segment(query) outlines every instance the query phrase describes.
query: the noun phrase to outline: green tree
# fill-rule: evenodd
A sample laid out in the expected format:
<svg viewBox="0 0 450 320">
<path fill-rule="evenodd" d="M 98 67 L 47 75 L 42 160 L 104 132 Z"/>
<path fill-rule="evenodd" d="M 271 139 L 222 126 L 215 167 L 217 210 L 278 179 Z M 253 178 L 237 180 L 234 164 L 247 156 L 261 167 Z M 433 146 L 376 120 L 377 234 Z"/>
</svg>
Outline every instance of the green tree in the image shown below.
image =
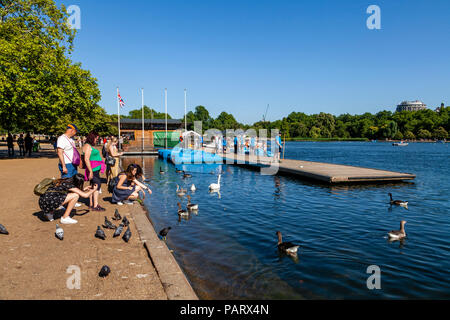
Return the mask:
<svg viewBox="0 0 450 320">
<path fill-rule="evenodd" d="M 424 129 L 420 129 L 417 135 L 419 138 L 424 139 L 431 139 L 432 135 L 431 134 L 428 130 Z"/>
<path fill-rule="evenodd" d="M 0 126 L 9 130 L 13 128 L 29 131 L 51 133 L 58 133 L 65 129 L 68 122 L 75 122 L 84 132 L 104 126 L 104 120 L 100 119 L 107 114 L 97 104 L 101 97 L 96 81 L 92 76 L 90 72 L 82 69 L 80 64 L 73 64 L 68 55 L 72 52 L 75 31 L 70 29 L 66 22 L 68 17 L 65 7 L 58 8 L 53 0 L 1 0 L 0 5 Z"/>
<path fill-rule="evenodd" d="M 448 132 L 442 127 L 440 127 L 433 131 L 433 137 L 440 140 L 444 140 L 447 139 L 448 135 Z"/>
<path fill-rule="evenodd" d="M 406 132 L 405 133 L 404 138 L 408 140 L 415 140 L 415 135 L 412 133 L 414 132 L 408 131 Z"/>
<path fill-rule="evenodd" d="M 145 105 L 144 106 L 144 118 L 147 119 L 165 119 L 165 113 L 161 112 L 161 113 L 154 110 Z M 142 109 L 136 109 L 131 111 L 130 110 L 128 118 L 133 119 L 142 119 Z M 172 119 L 172 118 L 169 113 L 166 118 L 168 119 Z"/>
<path fill-rule="evenodd" d="M 310 137 L 314 139 L 320 138 L 321 136 L 321 129 L 317 127 L 312 127 L 309 133 L 309 137 Z"/>
</svg>

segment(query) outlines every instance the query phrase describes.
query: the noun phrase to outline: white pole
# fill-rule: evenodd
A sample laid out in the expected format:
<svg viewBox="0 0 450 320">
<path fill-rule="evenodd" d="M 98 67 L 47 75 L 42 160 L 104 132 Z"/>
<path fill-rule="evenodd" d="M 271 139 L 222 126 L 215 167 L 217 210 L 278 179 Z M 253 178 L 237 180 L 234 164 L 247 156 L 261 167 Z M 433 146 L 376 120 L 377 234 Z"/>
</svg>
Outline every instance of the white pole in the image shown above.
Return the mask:
<svg viewBox="0 0 450 320">
<path fill-rule="evenodd" d="M 144 115 L 144 90 L 142 87 L 142 152 L 144 152 L 144 140 L 145 136 L 144 125 L 144 118 L 145 120 Z"/>
<path fill-rule="evenodd" d="M 166 150 L 168 148 L 167 143 L 167 87 L 165 90 L 165 146 Z"/>
<path fill-rule="evenodd" d="M 185 88 L 184 92 L 185 102 L 185 132 L 187 132 L 187 121 L 186 123 L 187 119 L 187 92 Z"/>
<path fill-rule="evenodd" d="M 119 139 L 118 143 L 119 149 L 121 148 L 120 141 L 121 132 L 120 125 L 120 110 L 119 93 L 119 87 L 117 87 L 117 95 L 118 111 L 118 139 Z"/>
</svg>

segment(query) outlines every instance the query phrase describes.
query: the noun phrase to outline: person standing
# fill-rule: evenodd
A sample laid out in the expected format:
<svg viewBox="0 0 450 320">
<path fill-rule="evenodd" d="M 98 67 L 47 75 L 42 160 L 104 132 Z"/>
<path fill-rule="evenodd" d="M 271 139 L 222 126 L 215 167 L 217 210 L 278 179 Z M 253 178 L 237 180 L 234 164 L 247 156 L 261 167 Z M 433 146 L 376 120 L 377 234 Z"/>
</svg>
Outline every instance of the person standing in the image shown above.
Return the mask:
<svg viewBox="0 0 450 320">
<path fill-rule="evenodd" d="M 238 148 L 238 139 L 236 135 L 234 138 L 234 153 L 237 154 Z"/>
<path fill-rule="evenodd" d="M 276 144 L 278 147 L 277 158 L 279 161 L 281 157 L 281 153 L 283 148 L 281 139 L 280 134 L 277 134 L 276 138 L 275 139 Z"/>
<path fill-rule="evenodd" d="M 31 155 L 33 144 L 33 139 L 30 134 L 31 133 L 27 133 L 26 137 L 25 138 L 25 153 L 28 153 L 28 156 L 31 157 Z"/>
<path fill-rule="evenodd" d="M 61 135 L 57 140 L 56 144 L 58 157 L 60 161 L 59 165 L 59 169 L 61 173 L 61 178 L 71 178 L 77 174 L 77 167 L 73 165 L 75 143 L 72 138 L 77 134 L 78 128 L 73 124 L 68 124 L 65 134 Z"/>
<path fill-rule="evenodd" d="M 117 137 L 113 137 L 111 141 L 108 144 L 108 148 L 107 153 L 108 157 L 111 157 L 115 159 L 115 163 L 114 166 L 110 166 L 108 171 L 108 181 L 118 176 L 119 172 L 119 166 L 120 158 L 123 154 L 123 152 L 118 153 L 118 149 L 117 147 L 118 141 Z"/>
<path fill-rule="evenodd" d="M 25 156 L 25 142 L 23 137 L 23 133 L 22 135 L 21 133 L 17 141 L 19 148 L 19 152 L 21 157 L 24 156 Z"/>
<path fill-rule="evenodd" d="M 8 133 L 7 141 L 8 153 L 8 157 L 14 157 L 14 140 L 11 134 L 12 133 Z"/>
<path fill-rule="evenodd" d="M 101 157 L 100 151 L 93 147 L 97 144 L 99 136 L 94 132 L 92 132 L 87 136 L 85 145 L 83 147 L 83 153 L 84 161 L 86 165 L 85 172 L 85 180 L 91 181 L 91 185 L 98 185 L 94 193 L 90 195 L 90 203 L 89 208 L 94 211 L 105 211 L 106 209 L 100 206 L 98 202 L 99 194 L 100 189 L 101 191 L 101 181 L 100 172 L 105 172 L 106 166 Z"/>
</svg>

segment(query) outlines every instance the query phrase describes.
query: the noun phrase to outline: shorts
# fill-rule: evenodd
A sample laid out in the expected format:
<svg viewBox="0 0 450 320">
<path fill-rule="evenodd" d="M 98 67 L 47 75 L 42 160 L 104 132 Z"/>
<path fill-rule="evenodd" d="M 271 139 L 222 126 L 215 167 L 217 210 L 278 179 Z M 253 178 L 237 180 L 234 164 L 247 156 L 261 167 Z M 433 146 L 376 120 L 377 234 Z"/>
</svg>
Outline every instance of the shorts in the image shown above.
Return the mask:
<svg viewBox="0 0 450 320">
<path fill-rule="evenodd" d="M 96 184 L 98 185 L 98 189 L 96 190 L 100 190 L 101 188 L 101 183 L 100 170 L 98 170 L 93 172 L 93 179 L 91 180 L 92 184 Z"/>
<path fill-rule="evenodd" d="M 63 173 L 63 169 L 61 164 L 58 165 L 61 175 L 61 179 L 70 178 L 71 178 L 77 174 L 78 173 L 77 168 L 73 164 L 69 163 L 65 165 L 68 171 L 68 173 L 66 174 Z"/>
</svg>

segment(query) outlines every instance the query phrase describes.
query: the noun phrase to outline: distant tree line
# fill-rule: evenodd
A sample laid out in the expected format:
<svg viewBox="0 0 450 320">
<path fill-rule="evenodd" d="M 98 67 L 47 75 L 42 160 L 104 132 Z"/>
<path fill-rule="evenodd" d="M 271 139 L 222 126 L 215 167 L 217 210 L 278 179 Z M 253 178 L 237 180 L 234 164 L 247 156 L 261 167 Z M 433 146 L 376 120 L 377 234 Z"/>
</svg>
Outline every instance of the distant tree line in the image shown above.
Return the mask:
<svg viewBox="0 0 450 320">
<path fill-rule="evenodd" d="M 258 133 L 259 129 L 277 129 L 288 138 L 309 138 L 313 139 L 326 138 L 338 138 L 347 139 L 356 138 L 379 139 L 407 139 L 411 140 L 418 139 L 446 139 L 450 130 L 450 107 L 442 108 L 437 112 L 430 110 L 424 110 L 412 112 L 407 111 L 399 112 L 381 111 L 376 114 L 366 113 L 359 115 L 344 114 L 337 116 L 327 113 L 322 113 L 310 115 L 300 112 L 293 112 L 283 119 L 274 121 L 262 121 L 249 125 L 239 123 L 232 114 L 223 111 L 215 120 L 204 106 L 197 106 L 194 111 L 190 111 L 187 115 L 187 121 L 190 125 L 188 129 L 193 129 L 193 121 L 202 121 L 203 131 L 212 128 L 221 130 L 232 129 L 255 129 Z"/>
</svg>

